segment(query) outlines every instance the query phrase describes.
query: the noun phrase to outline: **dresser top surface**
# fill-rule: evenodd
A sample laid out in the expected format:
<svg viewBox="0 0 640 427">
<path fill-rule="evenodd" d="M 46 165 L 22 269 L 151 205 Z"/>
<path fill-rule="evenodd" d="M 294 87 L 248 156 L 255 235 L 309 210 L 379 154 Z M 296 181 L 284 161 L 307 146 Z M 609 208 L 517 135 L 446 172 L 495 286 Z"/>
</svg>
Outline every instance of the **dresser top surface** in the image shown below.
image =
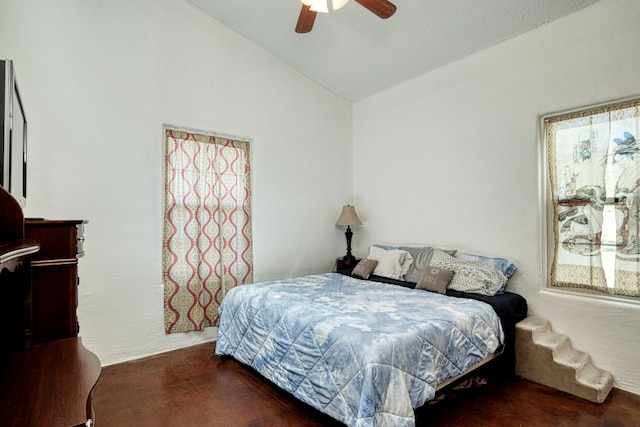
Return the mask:
<svg viewBox="0 0 640 427">
<path fill-rule="evenodd" d="M 60 225 L 81 224 L 86 224 L 89 222 L 86 220 L 50 220 L 39 218 L 25 218 L 25 225 L 38 225 L 42 224 L 43 225 Z"/>
</svg>

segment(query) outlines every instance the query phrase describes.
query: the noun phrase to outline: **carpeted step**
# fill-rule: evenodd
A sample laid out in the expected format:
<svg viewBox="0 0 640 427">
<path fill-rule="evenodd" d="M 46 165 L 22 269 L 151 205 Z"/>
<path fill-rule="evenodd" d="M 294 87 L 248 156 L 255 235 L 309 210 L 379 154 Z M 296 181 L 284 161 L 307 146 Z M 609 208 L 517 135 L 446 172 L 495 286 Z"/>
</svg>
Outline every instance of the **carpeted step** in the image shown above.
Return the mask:
<svg viewBox="0 0 640 427">
<path fill-rule="evenodd" d="M 601 403 L 605 400 L 613 385 L 613 378 L 610 373 L 597 368 L 593 364 L 589 355 L 585 353 L 574 349 L 568 336 L 554 332 L 548 320 L 535 316 L 530 316 L 520 322 L 516 325 L 516 374 L 533 381 L 577 396 L 594 402 Z"/>
<path fill-rule="evenodd" d="M 557 352 L 557 354 L 554 354 L 554 360 L 558 363 L 571 367 L 577 371 L 586 367 L 591 361 L 590 357 L 587 353 L 580 351 L 574 349 L 571 345 L 569 339 L 567 339 L 566 344 L 566 348 Z"/>
</svg>

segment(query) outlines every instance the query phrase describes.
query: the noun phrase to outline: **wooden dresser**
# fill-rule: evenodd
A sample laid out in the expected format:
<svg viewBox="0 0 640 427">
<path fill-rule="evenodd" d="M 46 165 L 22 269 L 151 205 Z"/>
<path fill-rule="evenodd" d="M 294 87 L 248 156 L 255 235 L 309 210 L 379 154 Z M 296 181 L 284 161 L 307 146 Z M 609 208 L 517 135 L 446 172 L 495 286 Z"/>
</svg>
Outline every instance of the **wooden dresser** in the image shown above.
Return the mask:
<svg viewBox="0 0 640 427">
<path fill-rule="evenodd" d="M 26 219 L 25 224 L 25 238 L 33 240 L 40 244 L 40 250 L 32 256 L 31 267 L 33 298 L 32 304 L 33 342 L 38 343 L 64 338 L 77 337 L 79 330 L 79 326 L 76 313 L 78 298 L 77 288 L 79 284 L 78 269 L 78 259 L 84 255 L 84 225 L 88 222 L 80 220 L 43 220 Z"/>
<path fill-rule="evenodd" d="M 77 259 L 82 253 L 82 221 L 30 221 L 26 227 L 21 207 L 12 196 L 0 186 L 0 288 L 2 309 L 0 313 L 0 340 L 2 344 L 0 354 L 0 425 L 4 427 L 53 426 L 93 426 L 94 418 L 91 402 L 91 393 L 100 376 L 101 364 L 96 355 L 84 347 L 78 333 L 76 314 L 77 296 Z M 25 227 L 32 237 L 26 238 Z"/>
</svg>

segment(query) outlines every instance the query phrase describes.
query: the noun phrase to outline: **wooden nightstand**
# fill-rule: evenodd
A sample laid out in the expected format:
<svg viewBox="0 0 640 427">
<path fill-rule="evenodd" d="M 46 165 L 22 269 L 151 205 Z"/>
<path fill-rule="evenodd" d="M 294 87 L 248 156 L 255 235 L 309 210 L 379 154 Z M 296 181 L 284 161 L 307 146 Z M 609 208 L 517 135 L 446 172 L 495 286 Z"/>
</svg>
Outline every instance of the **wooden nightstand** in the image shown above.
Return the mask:
<svg viewBox="0 0 640 427">
<path fill-rule="evenodd" d="M 340 257 L 336 259 L 336 271 L 352 268 L 354 268 L 361 259 L 362 258 L 355 258 L 355 262 L 351 263 L 347 260 L 343 259 L 343 257 Z"/>
</svg>

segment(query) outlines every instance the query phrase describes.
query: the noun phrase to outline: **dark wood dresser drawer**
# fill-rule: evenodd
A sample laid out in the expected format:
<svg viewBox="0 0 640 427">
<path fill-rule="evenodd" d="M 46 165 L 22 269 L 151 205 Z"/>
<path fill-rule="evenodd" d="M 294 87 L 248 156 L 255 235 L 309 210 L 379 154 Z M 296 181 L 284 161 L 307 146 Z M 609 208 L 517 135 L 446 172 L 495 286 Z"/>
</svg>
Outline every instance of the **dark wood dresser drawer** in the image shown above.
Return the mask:
<svg viewBox="0 0 640 427">
<path fill-rule="evenodd" d="M 84 252 L 83 244 L 84 238 L 84 225 L 87 221 L 77 220 L 25 220 L 25 235 L 29 239 L 36 240 L 40 245 L 40 251 L 31 259 L 36 260 L 46 260 L 75 258 L 81 256 Z"/>
<path fill-rule="evenodd" d="M 76 312 L 78 301 L 78 258 L 84 254 L 84 225 L 88 221 L 78 220 L 44 220 L 30 219 L 25 221 L 25 235 L 40 244 L 40 251 L 33 255 L 31 263 L 32 285 L 32 330 L 33 342 L 37 343 L 67 338 L 76 337 L 79 331 L 79 325 Z"/>
</svg>

